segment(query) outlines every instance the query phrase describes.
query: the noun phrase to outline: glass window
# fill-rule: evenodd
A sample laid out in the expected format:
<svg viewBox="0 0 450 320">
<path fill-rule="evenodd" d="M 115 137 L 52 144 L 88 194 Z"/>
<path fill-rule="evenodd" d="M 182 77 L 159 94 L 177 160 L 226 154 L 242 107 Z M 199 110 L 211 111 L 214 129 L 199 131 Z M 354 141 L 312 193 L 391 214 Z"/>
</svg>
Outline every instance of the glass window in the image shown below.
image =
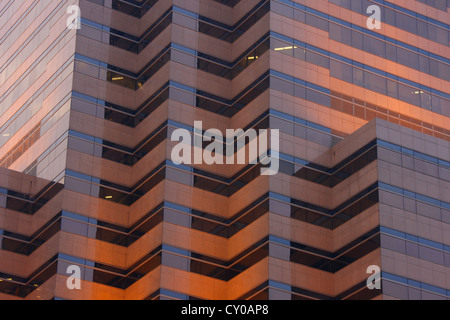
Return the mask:
<svg viewBox="0 0 450 320">
<path fill-rule="evenodd" d="M 392 80 L 388 79 L 387 80 L 387 95 L 393 98 L 398 99 L 398 83 Z"/>
<path fill-rule="evenodd" d="M 325 68 L 329 69 L 330 67 L 330 63 L 329 58 L 315 53 L 310 51 L 307 51 L 306 54 L 306 61 L 313 64 L 318 65 Z"/>
<path fill-rule="evenodd" d="M 351 45 L 356 48 L 362 50 L 364 49 L 363 36 L 364 35 L 360 32 L 352 30 L 351 32 L 352 34 L 352 41 Z"/>
<path fill-rule="evenodd" d="M 330 72 L 331 76 L 348 82 L 352 84 L 353 78 L 353 71 L 351 66 L 340 62 L 335 60 L 331 60 L 330 67 Z"/>
<path fill-rule="evenodd" d="M 398 84 L 398 87 L 399 99 L 411 104 L 418 106 L 420 106 L 420 90 L 402 84 Z"/>
<path fill-rule="evenodd" d="M 299 98 L 304 99 L 306 99 L 306 88 L 301 86 L 295 86 L 294 89 L 294 95 Z"/>
<path fill-rule="evenodd" d="M 294 56 L 296 59 L 305 60 L 306 58 L 306 50 L 304 48 L 300 47 L 294 46 Z"/>
<path fill-rule="evenodd" d="M 417 19 L 399 12 L 398 11 L 395 13 L 396 17 L 396 26 L 401 29 L 404 30 L 409 30 L 409 32 L 411 32 L 415 34 L 417 34 L 417 25 L 416 23 Z"/>
<path fill-rule="evenodd" d="M 387 93 L 387 85 L 386 81 L 387 79 L 372 73 L 366 71 L 365 76 L 365 85 L 367 89 L 384 94 L 385 96 Z"/>
<path fill-rule="evenodd" d="M 425 92 L 421 92 L 420 95 L 421 103 L 421 107 L 428 110 L 432 110 L 432 106 L 431 105 L 432 101 L 431 94 Z"/>
<path fill-rule="evenodd" d="M 428 24 L 428 39 L 442 44 L 448 46 L 449 44 L 449 32 L 441 28 L 431 24 Z"/>
<path fill-rule="evenodd" d="M 364 87 L 364 71 L 358 68 L 353 68 L 353 82 L 354 84 L 359 86 Z"/>
<path fill-rule="evenodd" d="M 330 33 L 330 38 L 333 40 L 346 44 L 351 45 L 352 39 L 352 33 L 351 29 L 337 25 L 338 24 L 331 24 Z"/>
<path fill-rule="evenodd" d="M 310 14 L 307 13 L 306 18 L 306 24 L 321 29 L 325 31 L 328 31 L 329 29 L 329 22 L 326 20 L 318 17 L 314 15 Z"/>
<path fill-rule="evenodd" d="M 368 52 L 378 56 L 383 57 L 385 56 L 386 47 L 386 43 L 385 42 L 367 35 L 363 35 L 364 46 L 364 50 Z"/>
<path fill-rule="evenodd" d="M 427 58 L 427 57 L 420 55 L 418 55 L 419 59 L 419 71 L 426 73 L 430 73 L 430 59 Z"/>
<path fill-rule="evenodd" d="M 419 67 L 418 54 L 404 49 L 399 47 L 398 49 L 397 47 L 397 62 L 401 64 L 417 70 L 419 70 Z"/>
<path fill-rule="evenodd" d="M 397 62 L 397 46 L 394 45 L 389 43 L 386 43 L 386 56 L 385 54 L 386 59 L 396 62 Z"/>
<path fill-rule="evenodd" d="M 384 17 L 384 19 L 385 23 L 390 25 L 395 26 L 396 24 L 396 13 L 394 10 L 384 7 L 382 7 L 382 17 Z"/>
<path fill-rule="evenodd" d="M 431 59 L 429 59 L 430 70 L 430 74 L 436 77 L 442 78 L 443 79 L 447 81 L 450 81 L 450 65 L 441 63 L 441 62 Z"/>
<path fill-rule="evenodd" d="M 417 33 L 419 36 L 424 38 L 428 38 L 428 29 L 427 24 L 426 22 L 421 20 L 417 20 Z"/>
<path fill-rule="evenodd" d="M 330 98 L 329 96 L 313 90 L 309 89 L 307 91 L 307 99 L 310 101 L 314 102 L 323 106 L 329 107 L 330 105 Z"/>
</svg>

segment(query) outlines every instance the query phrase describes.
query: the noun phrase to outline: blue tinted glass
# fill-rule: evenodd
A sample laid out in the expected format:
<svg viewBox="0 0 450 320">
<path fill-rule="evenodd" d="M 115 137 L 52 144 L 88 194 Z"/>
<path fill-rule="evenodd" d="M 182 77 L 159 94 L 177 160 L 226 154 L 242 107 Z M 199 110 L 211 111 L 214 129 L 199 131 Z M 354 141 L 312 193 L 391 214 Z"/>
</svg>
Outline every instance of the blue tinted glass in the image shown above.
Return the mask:
<svg viewBox="0 0 450 320">
<path fill-rule="evenodd" d="M 72 213 L 65 211 L 63 211 L 62 214 L 63 217 L 67 217 L 76 220 L 88 223 L 89 222 L 89 218 L 85 217 Z"/>
<path fill-rule="evenodd" d="M 187 213 L 191 213 L 191 210 L 188 208 L 175 204 L 174 204 L 170 202 L 165 202 L 164 204 L 167 208 L 176 210 Z"/>
<path fill-rule="evenodd" d="M 418 242 L 418 238 L 419 239 L 417 236 L 409 235 L 411 234 L 406 234 L 406 239 L 414 242 Z"/>
<path fill-rule="evenodd" d="M 407 284 L 407 280 L 406 278 L 395 275 L 388 273 L 382 272 L 382 278 L 405 284 Z"/>
<path fill-rule="evenodd" d="M 269 286 L 283 290 L 290 291 L 291 291 L 291 286 L 278 282 L 271 280 L 269 280 Z"/>
<path fill-rule="evenodd" d="M 177 248 L 175 247 L 164 244 L 163 243 L 162 248 L 163 250 L 178 254 L 190 257 L 190 252 L 186 250 Z"/>
<path fill-rule="evenodd" d="M 284 239 L 271 235 L 269 237 L 269 241 L 275 242 L 279 244 L 290 246 L 291 246 L 291 242 L 288 240 Z"/>
<path fill-rule="evenodd" d="M 448 294 L 446 293 L 448 292 L 444 289 L 440 288 L 436 286 L 431 285 L 423 283 L 422 284 L 422 289 L 430 291 L 444 295 Z"/>
<path fill-rule="evenodd" d="M 185 300 L 189 300 L 189 296 L 175 292 L 167 290 L 168 289 L 160 289 L 160 294 L 166 296 L 171 297 L 176 299 Z"/>
<path fill-rule="evenodd" d="M 408 280 L 408 285 L 418 288 L 421 288 L 421 284 L 420 282 L 409 279 Z"/>
<path fill-rule="evenodd" d="M 381 232 L 385 233 L 401 238 L 405 238 L 405 233 L 399 231 L 384 227 L 380 227 Z"/>
<path fill-rule="evenodd" d="M 290 203 L 291 202 L 290 198 L 282 195 L 276 194 L 278 193 L 269 192 L 269 197 L 279 200 Z"/>
<path fill-rule="evenodd" d="M 86 260 L 78 258 L 73 257 L 65 254 L 60 254 L 62 253 L 58 254 L 58 259 L 59 259 L 71 262 L 82 265 L 85 265 L 85 262 Z"/>
<path fill-rule="evenodd" d="M 421 238 L 419 238 L 419 243 L 429 246 L 439 249 L 443 250 L 443 245 L 430 240 L 425 239 Z"/>
</svg>

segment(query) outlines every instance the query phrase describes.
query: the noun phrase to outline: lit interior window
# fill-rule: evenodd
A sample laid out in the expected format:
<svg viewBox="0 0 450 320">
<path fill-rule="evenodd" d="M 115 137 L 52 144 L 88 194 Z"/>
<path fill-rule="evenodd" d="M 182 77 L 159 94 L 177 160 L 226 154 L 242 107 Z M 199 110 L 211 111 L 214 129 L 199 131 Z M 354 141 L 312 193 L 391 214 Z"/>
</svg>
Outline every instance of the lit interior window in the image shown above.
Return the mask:
<svg viewBox="0 0 450 320">
<path fill-rule="evenodd" d="M 295 46 L 287 46 L 289 47 L 284 47 L 276 48 L 273 50 L 278 51 L 289 50 L 299 48 Z"/>
</svg>

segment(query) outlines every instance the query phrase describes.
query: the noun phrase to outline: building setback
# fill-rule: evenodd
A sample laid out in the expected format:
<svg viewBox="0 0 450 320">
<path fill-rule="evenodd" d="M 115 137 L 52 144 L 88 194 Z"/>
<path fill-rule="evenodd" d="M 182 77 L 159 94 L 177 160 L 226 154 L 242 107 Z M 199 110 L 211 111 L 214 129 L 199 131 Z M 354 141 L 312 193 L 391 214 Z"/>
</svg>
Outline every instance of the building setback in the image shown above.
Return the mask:
<svg viewBox="0 0 450 320">
<path fill-rule="evenodd" d="M 450 299 L 450 1 L 412 0 L 408 1 L 354 0 L 140 0 L 0 0 L 0 299 L 271 299 L 294 300 L 323 299 Z M 278 175 L 260 175 L 261 164 L 177 165 L 171 161 L 172 132 L 180 128 L 193 131 L 195 121 L 201 121 L 205 129 L 280 129 L 280 165 Z M 375 4 L 381 9 L 381 29 L 369 29 L 367 8 Z M 75 4 L 81 9 L 80 30 L 68 28 L 68 7 Z M 371 265 L 381 268 L 381 289 L 366 287 Z M 81 271 L 81 290 L 71 290 L 67 283 L 72 265 Z"/>
</svg>

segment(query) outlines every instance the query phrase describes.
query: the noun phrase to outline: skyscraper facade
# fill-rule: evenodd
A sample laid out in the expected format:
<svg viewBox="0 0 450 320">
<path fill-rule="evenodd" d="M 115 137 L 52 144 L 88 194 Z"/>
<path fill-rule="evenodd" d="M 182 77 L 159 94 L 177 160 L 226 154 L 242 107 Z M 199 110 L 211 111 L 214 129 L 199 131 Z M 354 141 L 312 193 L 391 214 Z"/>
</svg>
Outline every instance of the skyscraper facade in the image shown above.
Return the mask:
<svg viewBox="0 0 450 320">
<path fill-rule="evenodd" d="M 339 299 L 450 299 L 450 0 L 187 0 L 0 0 L 0 232 L 0 299 L 277 299 L 282 300 Z M 194 122 L 202 121 L 203 131 L 214 127 L 219 131 L 261 129 L 279 130 L 278 171 L 275 175 L 261 175 L 262 162 L 241 164 L 177 164 L 172 157 L 174 130 L 183 129 L 195 136 Z M 249 150 L 252 140 L 238 135 L 232 144 L 243 138 Z M 212 142 L 203 141 L 203 150 Z"/>
</svg>

